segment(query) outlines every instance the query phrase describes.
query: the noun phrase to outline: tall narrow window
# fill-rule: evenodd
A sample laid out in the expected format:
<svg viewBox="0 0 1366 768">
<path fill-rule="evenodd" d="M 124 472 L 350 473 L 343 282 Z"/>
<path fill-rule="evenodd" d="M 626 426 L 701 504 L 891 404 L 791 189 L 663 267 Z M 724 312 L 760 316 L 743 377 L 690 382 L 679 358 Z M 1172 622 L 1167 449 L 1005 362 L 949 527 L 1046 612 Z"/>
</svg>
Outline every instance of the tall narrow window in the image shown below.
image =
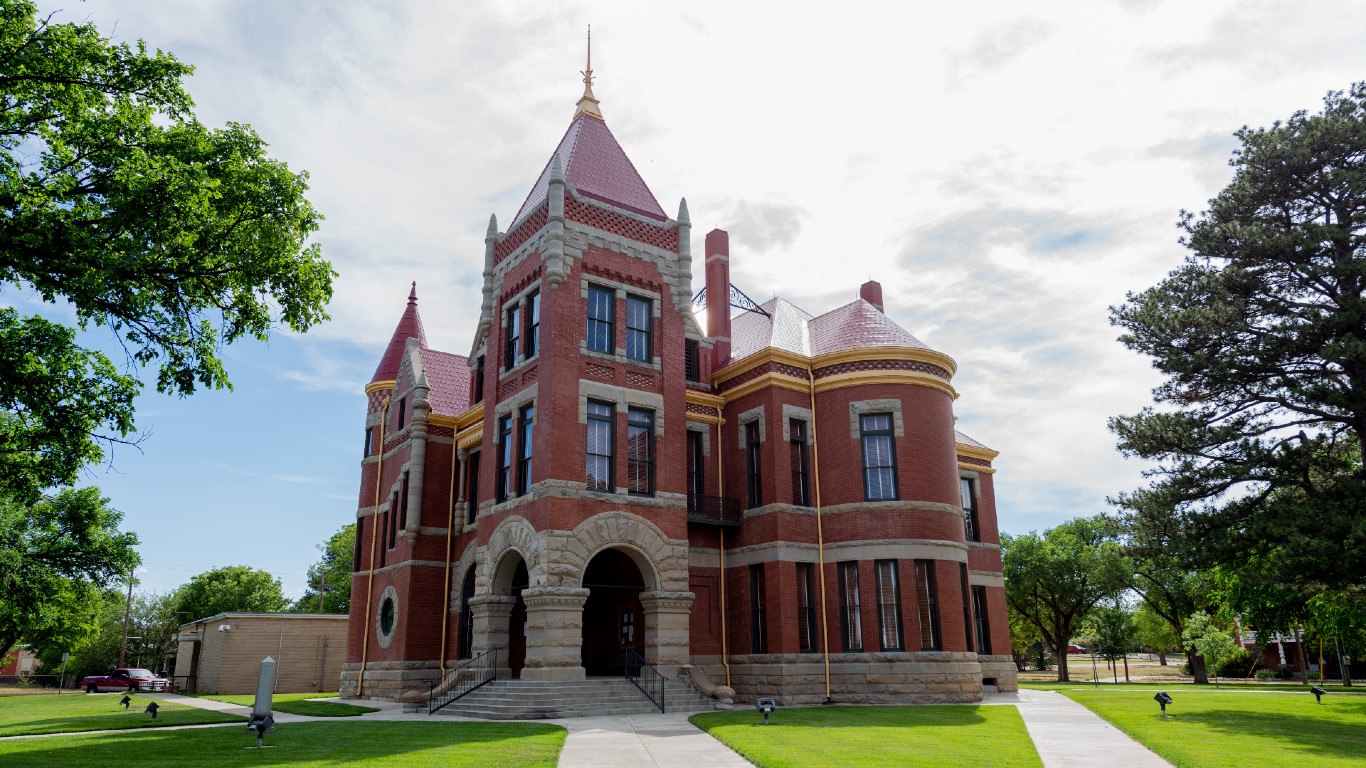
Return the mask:
<svg viewBox="0 0 1366 768">
<path fill-rule="evenodd" d="M 361 570 L 362 560 L 363 546 L 367 517 L 364 516 L 357 518 L 354 550 L 353 555 L 353 572 Z"/>
<path fill-rule="evenodd" d="M 392 507 L 383 513 L 379 528 L 376 532 L 379 539 L 379 567 L 384 567 L 386 559 L 387 545 L 387 534 Z"/>
<path fill-rule="evenodd" d="M 525 335 L 523 357 L 528 359 L 537 355 L 539 348 L 540 302 L 540 295 L 537 291 L 530 294 L 525 301 Z"/>
<path fill-rule="evenodd" d="M 920 626 L 922 650 L 941 650 L 941 640 L 934 561 L 930 560 L 915 560 L 916 578 L 916 589 Z"/>
<path fill-rule="evenodd" d="M 704 433 L 690 430 L 687 434 L 687 471 L 688 493 L 692 498 L 689 504 L 700 504 L 700 497 L 705 496 L 705 485 L 703 445 Z"/>
<path fill-rule="evenodd" d="M 862 456 L 864 473 L 865 497 L 869 501 L 893 500 L 897 498 L 892 414 L 867 414 L 860 417 L 860 425 L 862 440 Z"/>
<path fill-rule="evenodd" d="M 364 440 L 363 457 L 369 457 L 373 451 L 373 428 L 366 428 L 365 433 Z"/>
<path fill-rule="evenodd" d="M 765 583 L 764 564 L 754 564 L 749 567 L 750 585 L 751 653 L 767 653 L 767 640 L 765 606 Z"/>
<path fill-rule="evenodd" d="M 626 300 L 626 352 L 628 358 L 650 362 L 652 358 L 652 300 L 633 296 L 628 296 Z"/>
<path fill-rule="evenodd" d="M 965 636 L 968 652 L 972 652 L 976 649 L 973 642 L 974 634 L 968 576 L 968 568 L 966 563 L 960 563 L 960 584 Z"/>
<path fill-rule="evenodd" d="M 391 514 L 389 518 L 390 525 L 387 532 L 388 538 L 388 543 L 387 548 L 392 549 L 396 543 L 396 538 L 395 534 L 399 527 L 402 514 L 400 506 L 400 498 L 399 494 L 396 490 L 392 495 L 390 504 Z"/>
<path fill-rule="evenodd" d="M 654 491 L 655 457 L 654 426 L 655 413 L 651 410 L 632 408 L 628 410 L 627 456 L 628 462 L 628 492 L 637 495 L 652 495 Z"/>
<path fill-rule="evenodd" d="M 396 417 L 397 431 L 401 431 L 405 427 L 406 407 L 406 397 L 399 399 Z"/>
<path fill-rule="evenodd" d="M 968 541 L 980 541 L 980 530 L 974 480 L 970 478 L 960 478 L 960 486 L 965 526 L 965 536 Z"/>
<path fill-rule="evenodd" d="M 520 437 L 519 442 L 520 451 L 517 476 L 517 495 L 524 495 L 530 492 L 531 481 L 533 446 L 533 433 L 535 410 L 533 405 L 526 405 L 519 412 Z"/>
<path fill-rule="evenodd" d="M 613 290 L 589 285 L 587 295 L 587 319 L 586 348 L 592 351 L 612 354 L 614 341 L 614 310 L 615 294 Z"/>
<path fill-rule="evenodd" d="M 390 544 L 391 547 L 395 545 L 398 532 L 405 530 L 406 514 L 409 502 L 409 473 L 405 471 L 402 476 L 401 489 L 401 494 L 399 497 L 398 514 L 394 516 L 394 529 Z"/>
<path fill-rule="evenodd" d="M 613 492 L 613 434 L 615 410 L 612 404 L 589 400 L 587 404 L 587 431 L 585 485 L 588 490 L 604 491 Z"/>
<path fill-rule="evenodd" d="M 747 499 L 749 508 L 762 506 L 761 450 L 760 433 L 760 424 L 757 420 L 749 422 L 744 425 L 746 440 Z"/>
<path fill-rule="evenodd" d="M 884 651 L 897 651 L 904 650 L 902 638 L 902 623 L 898 563 L 894 560 L 879 560 L 874 562 L 877 582 L 880 648 Z"/>
<path fill-rule="evenodd" d="M 791 419 L 789 425 L 793 504 L 800 506 L 810 506 L 810 489 L 807 424 L 804 420 L 796 419 Z"/>
<path fill-rule="evenodd" d="M 974 623 L 977 653 L 983 655 L 991 655 L 990 632 L 987 610 L 986 588 L 982 586 L 972 586 L 971 590 L 972 598 L 972 608 L 975 619 Z"/>
<path fill-rule="evenodd" d="M 799 650 L 803 652 L 817 651 L 815 599 L 816 590 L 814 564 L 808 563 L 796 563 L 797 585 L 797 615 Z"/>
<path fill-rule="evenodd" d="M 689 339 L 685 339 L 685 379 L 689 382 L 700 382 L 700 357 L 699 344 L 697 340 Z"/>
<path fill-rule="evenodd" d="M 505 501 L 512 495 L 513 481 L 512 463 L 513 459 L 513 429 L 512 425 L 513 417 L 509 414 L 498 419 L 498 460 L 496 482 L 496 501 L 501 502 Z"/>
<path fill-rule="evenodd" d="M 506 315 L 504 347 L 504 369 L 512 369 L 517 363 L 521 329 L 521 305 L 517 304 L 506 310 Z"/>
<path fill-rule="evenodd" d="M 480 355 L 477 359 L 474 384 L 474 404 L 482 402 L 484 398 L 485 355 Z"/>
<path fill-rule="evenodd" d="M 840 607 L 842 646 L 844 651 L 862 651 L 861 609 L 859 595 L 858 562 L 843 562 L 838 564 L 838 579 Z"/>
<path fill-rule="evenodd" d="M 468 475 L 467 486 L 467 522 L 472 525 L 477 519 L 479 504 L 479 493 L 478 489 L 479 469 L 481 452 L 477 451 L 469 454 L 466 464 Z"/>
</svg>

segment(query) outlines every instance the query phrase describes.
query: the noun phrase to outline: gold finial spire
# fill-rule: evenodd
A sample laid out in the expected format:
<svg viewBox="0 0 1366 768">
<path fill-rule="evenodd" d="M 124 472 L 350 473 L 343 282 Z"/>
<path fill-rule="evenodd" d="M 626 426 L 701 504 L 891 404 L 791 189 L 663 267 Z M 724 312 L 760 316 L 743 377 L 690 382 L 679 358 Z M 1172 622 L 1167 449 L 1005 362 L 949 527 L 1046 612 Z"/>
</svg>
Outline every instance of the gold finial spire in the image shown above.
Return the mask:
<svg viewBox="0 0 1366 768">
<path fill-rule="evenodd" d="M 591 25 L 588 25 L 588 33 L 587 64 L 585 70 L 581 72 L 585 88 L 583 95 L 576 105 L 575 119 L 580 115 L 585 115 L 600 120 L 604 119 L 599 107 L 599 102 L 594 96 L 592 90 L 593 80 L 591 62 Z"/>
</svg>

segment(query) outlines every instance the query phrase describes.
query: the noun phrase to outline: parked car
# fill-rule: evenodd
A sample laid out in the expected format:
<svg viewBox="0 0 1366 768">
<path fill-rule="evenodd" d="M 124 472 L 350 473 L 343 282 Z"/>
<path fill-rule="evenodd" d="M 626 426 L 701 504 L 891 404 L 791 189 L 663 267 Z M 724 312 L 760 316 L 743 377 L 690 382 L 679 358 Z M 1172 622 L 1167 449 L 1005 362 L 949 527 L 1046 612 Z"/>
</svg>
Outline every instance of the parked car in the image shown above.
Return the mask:
<svg viewBox="0 0 1366 768">
<path fill-rule="evenodd" d="M 1084 654 L 1089 653 L 1089 649 L 1084 646 L 1073 644 L 1069 645 L 1067 650 L 1069 654 Z"/>
<path fill-rule="evenodd" d="M 139 668 L 116 668 L 109 675 L 89 676 L 82 678 L 81 686 L 89 693 L 100 691 L 128 692 L 135 691 L 148 691 L 159 692 L 168 689 L 171 681 L 153 674 L 150 670 Z"/>
</svg>

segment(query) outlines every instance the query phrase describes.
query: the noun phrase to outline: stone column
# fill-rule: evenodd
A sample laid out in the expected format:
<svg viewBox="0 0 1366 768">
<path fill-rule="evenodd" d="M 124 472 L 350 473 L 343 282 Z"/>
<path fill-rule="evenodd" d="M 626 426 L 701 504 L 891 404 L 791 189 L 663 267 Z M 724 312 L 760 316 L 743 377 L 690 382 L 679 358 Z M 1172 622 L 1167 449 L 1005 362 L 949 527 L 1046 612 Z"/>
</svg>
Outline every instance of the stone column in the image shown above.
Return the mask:
<svg viewBox="0 0 1366 768">
<path fill-rule="evenodd" d="M 585 678 L 585 671 L 582 665 L 583 609 L 589 594 L 589 589 L 570 587 L 531 587 L 523 590 L 522 597 L 527 607 L 527 645 L 526 664 L 522 672 L 522 679 L 549 681 L 580 680 Z"/>
<path fill-rule="evenodd" d="M 639 594 L 639 599 L 644 610 L 645 646 L 645 659 L 663 675 L 671 677 L 677 676 L 679 667 L 690 662 L 689 622 L 690 609 L 695 597 L 694 593 L 685 591 L 646 591 Z"/>
<path fill-rule="evenodd" d="M 508 665 L 509 633 L 509 625 L 510 617 L 516 602 L 516 597 L 507 595 L 476 595 L 470 599 L 469 604 L 473 621 L 472 655 L 476 656 L 488 650 L 497 650 L 498 676 L 511 680 L 511 671 Z"/>
<path fill-rule="evenodd" d="M 467 517 L 466 498 L 466 466 L 468 458 L 468 451 L 453 443 L 458 461 L 457 478 L 457 498 L 452 516 L 452 533 L 457 534 L 463 533 Z"/>
</svg>

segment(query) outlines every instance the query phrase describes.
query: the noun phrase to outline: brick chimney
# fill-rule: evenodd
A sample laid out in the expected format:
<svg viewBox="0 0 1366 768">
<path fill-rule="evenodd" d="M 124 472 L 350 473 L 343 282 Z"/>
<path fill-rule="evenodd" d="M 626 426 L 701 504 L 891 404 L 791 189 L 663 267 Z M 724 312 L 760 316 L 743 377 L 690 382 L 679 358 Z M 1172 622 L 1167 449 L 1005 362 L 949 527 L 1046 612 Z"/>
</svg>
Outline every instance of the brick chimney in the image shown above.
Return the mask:
<svg viewBox="0 0 1366 768">
<path fill-rule="evenodd" d="M 717 370 L 729 362 L 731 353 L 729 254 L 729 240 L 727 231 L 714 229 L 705 236 L 705 283 L 707 314 L 707 335 L 714 341 L 712 370 Z"/>
<path fill-rule="evenodd" d="M 870 280 L 860 287 L 860 297 L 872 305 L 881 312 L 885 312 L 883 300 L 882 286 L 876 281 Z"/>
</svg>

